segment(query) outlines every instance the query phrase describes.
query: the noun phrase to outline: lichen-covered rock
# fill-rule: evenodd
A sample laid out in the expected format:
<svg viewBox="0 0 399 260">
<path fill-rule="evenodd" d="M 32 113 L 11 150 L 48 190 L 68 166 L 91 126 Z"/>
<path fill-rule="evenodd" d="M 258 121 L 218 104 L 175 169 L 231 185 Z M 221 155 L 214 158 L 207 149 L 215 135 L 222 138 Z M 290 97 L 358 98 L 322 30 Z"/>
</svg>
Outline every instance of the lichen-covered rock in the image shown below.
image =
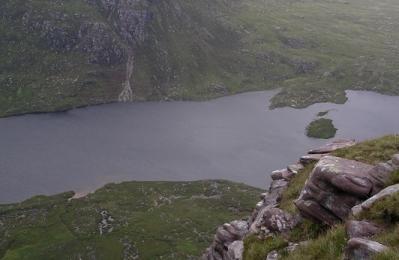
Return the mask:
<svg viewBox="0 0 399 260">
<path fill-rule="evenodd" d="M 212 260 L 215 259 L 241 259 L 243 250 L 242 240 L 248 232 L 248 225 L 247 221 L 240 221 L 236 220 L 229 223 L 226 223 L 218 228 L 212 244 L 211 245 L 202 256 L 202 259 Z"/>
<path fill-rule="evenodd" d="M 262 221 L 260 225 L 266 228 L 269 232 L 278 233 L 284 233 L 293 229 L 299 221 L 299 219 L 284 211 L 278 208 L 269 208 L 268 210 L 264 211 L 262 217 Z"/>
<path fill-rule="evenodd" d="M 395 184 L 384 189 L 370 198 L 366 200 L 360 204 L 353 207 L 352 209 L 352 213 L 354 216 L 358 215 L 364 211 L 369 209 L 376 203 L 387 197 L 391 196 L 399 192 L 399 184 Z"/>
<path fill-rule="evenodd" d="M 331 226 L 338 221 L 346 218 L 352 207 L 368 197 L 371 192 L 375 189 L 376 181 L 367 174 L 373 167 L 370 165 L 355 161 L 340 158 L 332 156 L 325 156 L 317 163 L 305 185 L 299 197 L 295 202 L 296 206 L 304 216 L 311 217 Z"/>
<path fill-rule="evenodd" d="M 382 228 L 374 223 L 366 221 L 347 220 L 346 225 L 345 224 L 347 234 L 349 238 L 353 238 L 358 237 L 365 238 L 370 237 L 382 231 Z"/>
<path fill-rule="evenodd" d="M 289 182 L 283 179 L 279 179 L 278 180 L 274 180 L 271 184 L 268 192 L 262 194 L 262 201 L 258 202 L 254 211 L 249 219 L 250 227 L 249 229 L 251 233 L 255 233 L 259 232 L 260 228 L 265 212 L 272 208 L 276 207 L 281 199 L 282 193 L 286 190 Z"/>
<path fill-rule="evenodd" d="M 319 148 L 310 150 L 308 153 L 311 154 L 321 154 L 330 153 L 338 149 L 349 147 L 354 145 L 357 143 L 353 140 L 342 139 L 338 139 L 324 145 Z"/>
<path fill-rule="evenodd" d="M 243 256 L 244 248 L 244 244 L 242 240 L 238 240 L 233 242 L 228 246 L 228 253 L 227 251 L 228 257 L 229 259 L 234 260 L 241 260 Z"/>
<path fill-rule="evenodd" d="M 348 242 L 345 251 L 345 259 L 352 260 L 367 260 L 372 258 L 374 254 L 380 253 L 388 249 L 389 248 L 377 242 L 370 240 L 369 240 L 362 238 L 351 238 Z"/>
</svg>

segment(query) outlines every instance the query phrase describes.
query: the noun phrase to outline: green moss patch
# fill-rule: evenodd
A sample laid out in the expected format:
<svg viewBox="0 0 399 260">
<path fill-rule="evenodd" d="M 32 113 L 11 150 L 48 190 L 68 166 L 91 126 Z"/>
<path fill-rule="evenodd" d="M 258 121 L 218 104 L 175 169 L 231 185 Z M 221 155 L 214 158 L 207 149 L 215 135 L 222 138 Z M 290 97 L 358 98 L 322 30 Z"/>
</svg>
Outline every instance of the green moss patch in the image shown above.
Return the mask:
<svg viewBox="0 0 399 260">
<path fill-rule="evenodd" d="M 260 239 L 255 235 L 251 235 L 244 240 L 244 249 L 243 260 L 262 260 L 266 259 L 268 253 L 275 250 L 281 249 L 288 246 L 288 242 L 280 236 L 269 236 L 264 239 Z"/>
<path fill-rule="evenodd" d="M 305 184 L 305 183 L 314 167 L 314 163 L 307 165 L 304 169 L 300 170 L 290 181 L 287 188 L 282 195 L 282 198 L 280 202 L 280 208 L 290 213 L 294 213 L 297 212 L 296 207 L 293 202 L 298 198 Z"/>
</svg>

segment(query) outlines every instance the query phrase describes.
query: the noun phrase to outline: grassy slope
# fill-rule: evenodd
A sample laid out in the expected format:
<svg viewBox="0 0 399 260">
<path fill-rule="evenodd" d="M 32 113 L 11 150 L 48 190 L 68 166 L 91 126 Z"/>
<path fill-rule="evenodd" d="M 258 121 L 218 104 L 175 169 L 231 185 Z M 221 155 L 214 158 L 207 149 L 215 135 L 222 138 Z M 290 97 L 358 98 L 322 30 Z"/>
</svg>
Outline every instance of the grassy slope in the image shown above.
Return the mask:
<svg viewBox="0 0 399 260">
<path fill-rule="evenodd" d="M 249 215 L 260 191 L 256 188 L 224 181 L 200 181 L 196 182 L 130 182 L 119 184 L 110 184 L 92 194 L 80 199 L 67 200 L 74 194 L 68 193 L 48 197 L 38 196 L 21 203 L 9 205 L 0 205 L 0 259 L 76 259 L 81 258 L 112 259 L 120 259 L 124 255 L 139 255 L 141 259 L 186 259 L 199 255 L 211 242 L 216 227 L 222 223 Z M 114 220 L 112 232 L 99 235 L 98 224 L 101 220 L 101 210 L 107 210 Z"/>
<path fill-rule="evenodd" d="M 155 1 L 149 8 L 153 18 L 146 26 L 146 41 L 136 47 L 135 71 L 133 76 L 135 99 L 202 99 L 243 91 L 284 87 L 281 93 L 273 98 L 271 107 L 288 106 L 300 108 L 316 102 L 331 101 L 341 103 L 346 100 L 344 89 L 366 89 L 388 94 L 399 94 L 398 81 L 399 2 L 392 0 L 375 1 L 371 0 L 335 1 L 313 0 L 296 1 L 292 0 L 198 1 L 177 0 L 173 1 Z M 76 106 L 114 101 L 120 91 L 125 71 L 125 64 L 103 65 L 88 65 L 86 55 L 75 51 L 60 52 L 48 49 L 43 43 L 39 33 L 27 31 L 21 21 L 23 14 L 30 10 L 40 13 L 43 20 L 60 23 L 52 14 L 57 12 L 69 15 L 60 25 L 72 31 L 83 22 L 103 22 L 109 25 L 110 34 L 123 46 L 127 46 L 115 32 L 111 21 L 94 6 L 90 6 L 82 0 L 57 1 L 41 0 L 26 1 L 18 0 L 5 0 L 0 2 L 0 55 L 0 116 L 26 112 L 59 110 Z"/>
<path fill-rule="evenodd" d="M 292 253 L 288 254 L 282 250 L 286 246 L 287 242 L 279 235 L 272 240 L 262 241 L 253 236 L 246 238 L 245 245 L 244 259 L 251 260 L 264 259 L 271 250 L 280 250 L 282 254 L 282 259 L 296 260 L 339 259 L 343 257 L 343 250 L 346 245 L 347 238 L 342 224 L 332 228 L 325 227 L 307 220 L 306 220 L 292 231 L 286 239 L 290 241 L 302 241 L 309 240 L 309 244 L 302 246 L 297 250 Z M 399 152 L 399 135 L 391 135 L 363 142 L 348 148 L 337 150 L 334 155 L 349 159 L 358 160 L 367 163 L 375 164 L 379 162 L 384 162 L 390 159 L 392 155 Z M 386 225 L 388 222 L 388 227 L 386 231 L 380 235 L 376 236 L 376 240 L 393 247 L 395 249 L 379 256 L 376 259 L 398 259 L 399 241 L 397 238 L 397 231 L 399 227 L 399 217 L 398 206 L 399 198 L 394 197 L 378 205 L 373 209 L 360 217 L 373 220 Z M 280 208 L 294 214 L 298 212 L 293 202 L 297 198 L 314 166 L 315 165 L 309 165 L 302 170 L 290 183 L 287 190 L 284 193 L 280 204 Z M 399 183 L 399 173 L 393 173 L 391 182 L 387 184 Z"/>
</svg>

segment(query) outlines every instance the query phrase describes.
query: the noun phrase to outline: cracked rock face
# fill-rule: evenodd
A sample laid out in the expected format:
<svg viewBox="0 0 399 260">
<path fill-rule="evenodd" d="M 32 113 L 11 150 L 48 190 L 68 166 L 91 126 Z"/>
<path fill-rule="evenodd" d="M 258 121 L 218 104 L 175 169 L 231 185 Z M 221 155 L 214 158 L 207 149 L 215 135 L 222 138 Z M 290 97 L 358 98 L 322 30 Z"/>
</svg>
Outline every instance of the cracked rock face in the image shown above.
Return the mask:
<svg viewBox="0 0 399 260">
<path fill-rule="evenodd" d="M 340 158 L 332 156 L 325 156 L 318 162 L 306 183 L 304 188 L 301 193 L 300 197 L 294 202 L 303 215 L 320 221 L 326 224 L 331 225 L 347 217 L 352 207 L 368 197 L 375 188 L 378 182 L 368 174 L 373 166 L 359 162 Z"/>
</svg>

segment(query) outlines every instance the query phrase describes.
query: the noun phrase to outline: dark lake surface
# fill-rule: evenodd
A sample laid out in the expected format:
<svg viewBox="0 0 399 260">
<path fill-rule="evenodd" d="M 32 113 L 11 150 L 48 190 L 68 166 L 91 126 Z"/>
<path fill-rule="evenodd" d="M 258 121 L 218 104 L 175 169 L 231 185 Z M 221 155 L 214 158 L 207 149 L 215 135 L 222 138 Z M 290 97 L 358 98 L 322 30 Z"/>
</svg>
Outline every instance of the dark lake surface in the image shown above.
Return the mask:
<svg viewBox="0 0 399 260">
<path fill-rule="evenodd" d="M 269 99 L 276 91 L 265 91 L 240 94 L 204 102 L 153 102 L 122 104 L 113 104 L 77 109 L 62 113 L 36 114 L 0 119 L 0 203 L 14 202 L 39 194 L 52 194 L 70 190 L 82 193 L 89 192 L 107 183 L 134 180 L 160 180 L 171 181 L 209 179 L 226 179 L 264 188 L 270 182 L 269 175 L 272 170 L 283 168 L 290 162 L 294 162 L 309 149 L 325 143 L 325 140 L 312 139 L 305 136 L 304 130 L 309 122 L 316 118 L 317 112 L 331 109 L 327 117 L 333 119 L 338 131 L 337 136 L 362 140 L 386 134 L 399 132 L 399 97 L 384 96 L 376 93 L 347 91 L 349 99 L 345 105 L 327 104 L 317 104 L 302 110 L 287 108 L 268 110 Z"/>
</svg>

